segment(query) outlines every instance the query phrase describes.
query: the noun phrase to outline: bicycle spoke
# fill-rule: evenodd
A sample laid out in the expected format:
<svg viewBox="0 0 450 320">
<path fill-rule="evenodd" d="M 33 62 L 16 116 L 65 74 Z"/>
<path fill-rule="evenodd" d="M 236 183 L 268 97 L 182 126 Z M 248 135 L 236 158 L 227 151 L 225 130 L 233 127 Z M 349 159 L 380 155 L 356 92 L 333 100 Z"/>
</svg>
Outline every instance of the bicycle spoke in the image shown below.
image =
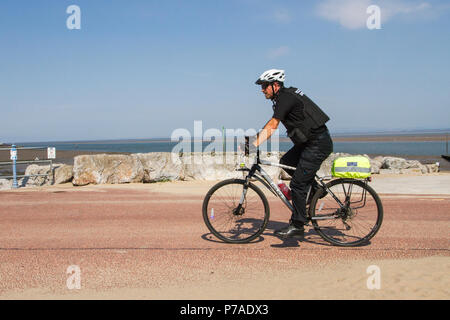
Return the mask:
<svg viewBox="0 0 450 320">
<path fill-rule="evenodd" d="M 251 188 L 253 187 L 246 188 L 246 193 L 241 205 L 239 205 L 244 191 L 244 186 L 243 182 L 237 183 L 232 182 L 224 183 L 211 194 L 204 214 L 208 227 L 218 236 L 223 240 L 231 242 L 243 242 L 263 231 L 268 219 L 266 216 L 265 206 L 260 195 Z M 213 209 L 214 215 L 211 214 L 211 209 Z"/>
<path fill-rule="evenodd" d="M 349 245 L 361 243 L 372 237 L 379 227 L 378 221 L 380 214 L 378 205 L 376 200 L 372 194 L 368 192 L 366 185 L 362 181 L 346 179 L 346 181 L 340 180 L 336 180 L 328 185 L 329 190 L 345 205 L 341 208 L 329 192 L 321 199 L 317 199 L 312 209 L 313 223 L 321 236 L 328 241 L 340 245 Z M 337 219 L 330 219 L 335 212 Z M 328 217 L 329 219 L 319 219 Z"/>
</svg>

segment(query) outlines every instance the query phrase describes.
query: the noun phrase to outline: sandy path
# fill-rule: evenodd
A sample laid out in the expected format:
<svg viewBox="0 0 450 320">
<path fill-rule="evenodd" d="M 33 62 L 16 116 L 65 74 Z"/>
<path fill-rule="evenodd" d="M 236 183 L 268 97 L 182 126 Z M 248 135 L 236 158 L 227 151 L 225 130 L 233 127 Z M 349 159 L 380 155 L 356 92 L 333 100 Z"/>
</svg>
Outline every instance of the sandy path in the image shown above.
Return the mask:
<svg viewBox="0 0 450 320">
<path fill-rule="evenodd" d="M 383 226 L 370 245 L 358 248 L 340 248 L 329 246 L 312 229 L 308 229 L 304 240 L 290 239 L 284 241 L 273 236 L 273 230 L 283 226 L 288 219 L 288 211 L 271 197 L 271 221 L 262 238 L 252 244 L 232 245 L 221 243 L 209 233 L 201 218 L 201 204 L 204 193 L 215 182 L 187 182 L 127 185 L 72 187 L 68 185 L 4 192 L 0 192 L 0 299 L 28 298 L 139 299 L 332 299 L 360 298 L 365 299 L 449 299 L 450 237 L 450 193 L 433 195 L 418 189 L 423 194 L 388 194 L 396 188 L 380 181 L 377 190 L 383 191 L 382 199 L 385 210 Z M 81 289 L 67 289 L 67 267 L 77 265 L 80 269 Z M 381 289 L 369 290 L 367 286 L 367 267 L 377 265 L 380 271 Z"/>
</svg>

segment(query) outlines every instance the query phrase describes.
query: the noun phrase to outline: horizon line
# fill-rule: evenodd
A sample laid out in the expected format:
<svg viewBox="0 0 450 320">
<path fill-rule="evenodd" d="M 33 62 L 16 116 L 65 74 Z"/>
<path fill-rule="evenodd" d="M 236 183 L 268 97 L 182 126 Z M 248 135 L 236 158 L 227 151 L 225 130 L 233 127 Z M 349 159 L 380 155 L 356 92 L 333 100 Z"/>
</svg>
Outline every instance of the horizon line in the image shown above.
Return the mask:
<svg viewBox="0 0 450 320">
<path fill-rule="evenodd" d="M 330 134 L 335 137 L 362 136 L 381 135 L 379 136 L 406 135 L 417 135 L 434 134 L 432 135 L 441 134 L 450 134 L 450 128 L 443 128 L 441 129 L 409 129 L 389 130 L 367 131 L 352 131 L 336 130 L 334 131 L 330 130 Z M 100 142 L 133 141 L 154 141 L 163 140 L 160 142 L 171 142 L 171 137 L 150 137 L 148 138 L 129 138 L 103 139 L 81 140 L 51 140 L 29 141 L 22 141 L 14 142 L 14 144 L 23 143 L 21 144 L 30 143 L 78 143 Z M 191 139 L 200 139 L 203 141 L 212 141 L 210 140 L 203 140 L 203 137 L 197 137 L 195 136 Z M 280 134 L 279 138 L 288 138 L 286 134 Z M 0 142 L 0 145 L 9 144 L 13 144 L 10 142 Z M 225 136 L 225 138 L 231 138 L 237 136 Z M 218 137 L 220 140 L 222 137 Z"/>
</svg>

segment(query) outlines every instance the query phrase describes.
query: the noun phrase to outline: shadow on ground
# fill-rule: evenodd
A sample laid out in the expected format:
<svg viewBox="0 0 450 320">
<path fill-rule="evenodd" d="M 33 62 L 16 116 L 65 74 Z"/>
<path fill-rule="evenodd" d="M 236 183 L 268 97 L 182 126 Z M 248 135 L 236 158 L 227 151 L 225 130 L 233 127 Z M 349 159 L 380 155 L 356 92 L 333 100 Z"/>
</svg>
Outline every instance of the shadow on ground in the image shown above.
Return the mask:
<svg viewBox="0 0 450 320">
<path fill-rule="evenodd" d="M 305 226 L 305 233 L 303 237 L 292 237 L 286 238 L 275 236 L 274 232 L 287 226 L 288 224 L 287 222 L 269 221 L 263 233 L 258 237 L 249 243 L 256 243 L 264 241 L 266 239 L 263 237 L 273 237 L 278 239 L 282 241 L 282 243 L 269 245 L 274 248 L 278 248 L 299 247 L 301 243 L 310 243 L 322 246 L 333 247 L 333 245 L 322 239 L 312 226 Z M 249 235 L 254 234 L 259 228 L 261 224 L 260 220 L 252 219 L 246 219 L 245 223 L 249 222 L 253 224 L 253 228 L 248 228 L 243 231 L 241 229 L 240 235 L 247 233 Z M 221 240 L 211 233 L 206 233 L 201 236 L 204 240 L 216 243 L 228 244 L 232 244 Z M 365 244 L 360 246 L 370 245 L 370 242 Z"/>
</svg>

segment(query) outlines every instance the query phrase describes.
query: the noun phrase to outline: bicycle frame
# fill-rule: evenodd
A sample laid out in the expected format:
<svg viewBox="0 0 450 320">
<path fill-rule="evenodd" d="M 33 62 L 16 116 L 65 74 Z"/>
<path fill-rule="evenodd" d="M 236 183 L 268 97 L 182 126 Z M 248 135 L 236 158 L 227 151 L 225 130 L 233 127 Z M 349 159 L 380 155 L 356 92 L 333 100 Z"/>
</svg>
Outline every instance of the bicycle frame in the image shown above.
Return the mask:
<svg viewBox="0 0 450 320">
<path fill-rule="evenodd" d="M 264 165 L 280 167 L 286 169 L 294 170 L 297 168 L 287 166 L 277 163 L 275 163 L 259 159 L 259 149 L 257 152 L 257 157 L 255 162 L 249 170 L 248 168 L 242 169 L 237 169 L 240 171 L 249 171 L 249 174 L 245 177 L 247 187 L 250 181 L 250 180 L 254 178 L 263 184 L 267 188 L 276 196 L 280 198 L 285 205 L 293 212 L 294 208 L 292 204 L 286 197 L 277 185 L 260 165 Z M 245 189 L 241 198 L 240 204 L 242 204 L 245 197 L 246 190 Z"/>
<path fill-rule="evenodd" d="M 246 168 L 236 169 L 239 171 L 249 171 L 249 173 L 245 179 L 246 183 L 238 207 L 239 211 L 244 201 L 250 180 L 250 179 L 254 178 L 260 182 L 272 192 L 275 196 L 279 197 L 286 206 L 292 211 L 294 210 L 293 204 L 289 201 L 280 189 L 274 182 L 267 173 L 260 165 L 274 166 L 290 170 L 296 170 L 296 167 L 293 167 L 260 159 L 260 153 L 259 149 L 257 149 L 255 162 L 250 169 Z M 347 206 L 342 203 L 338 197 L 329 189 L 323 181 L 326 177 L 320 177 L 316 174 L 315 178 L 318 183 L 334 198 L 341 208 L 345 208 Z M 334 219 L 331 216 L 329 217 L 307 217 L 313 220 L 328 219 Z M 306 199 L 309 198 L 312 187 L 310 185 L 307 195 Z"/>
</svg>

